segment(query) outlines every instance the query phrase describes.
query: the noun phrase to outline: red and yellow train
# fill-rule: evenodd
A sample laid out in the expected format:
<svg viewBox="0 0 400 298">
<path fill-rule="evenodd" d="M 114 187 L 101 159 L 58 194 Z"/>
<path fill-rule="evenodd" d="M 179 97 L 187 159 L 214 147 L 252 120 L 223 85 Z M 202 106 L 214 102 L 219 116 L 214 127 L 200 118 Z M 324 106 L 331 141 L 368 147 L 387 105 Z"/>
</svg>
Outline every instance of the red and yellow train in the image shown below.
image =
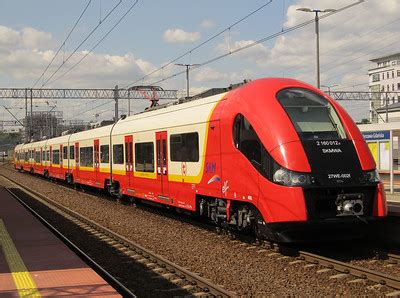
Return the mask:
<svg viewBox="0 0 400 298">
<path fill-rule="evenodd" d="M 116 124 L 46 140 L 16 146 L 14 160 L 16 169 L 64 180 L 70 183 L 80 184 L 108 190 L 111 194 L 147 200 L 185 210 L 210 219 L 220 225 L 240 229 L 253 228 L 260 237 L 282 242 L 357 237 L 363 234 L 369 224 L 387 215 L 385 193 L 376 170 L 375 163 L 360 131 L 345 110 L 337 103 L 318 89 L 293 79 L 267 78 L 253 81 L 231 91 L 183 103 L 173 104 L 119 120 Z"/>
</svg>

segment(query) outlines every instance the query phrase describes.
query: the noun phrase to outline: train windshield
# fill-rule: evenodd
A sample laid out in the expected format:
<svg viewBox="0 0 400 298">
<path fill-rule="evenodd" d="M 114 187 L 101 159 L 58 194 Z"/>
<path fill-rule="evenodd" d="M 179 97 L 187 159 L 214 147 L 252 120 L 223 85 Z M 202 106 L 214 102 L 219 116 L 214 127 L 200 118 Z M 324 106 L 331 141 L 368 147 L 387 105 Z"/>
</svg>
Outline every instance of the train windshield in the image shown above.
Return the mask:
<svg viewBox="0 0 400 298">
<path fill-rule="evenodd" d="M 344 139 L 346 138 L 346 134 L 342 124 L 333 106 L 323 97 L 309 90 L 300 88 L 289 88 L 279 91 L 276 97 L 290 118 L 301 140 L 327 140 Z"/>
</svg>

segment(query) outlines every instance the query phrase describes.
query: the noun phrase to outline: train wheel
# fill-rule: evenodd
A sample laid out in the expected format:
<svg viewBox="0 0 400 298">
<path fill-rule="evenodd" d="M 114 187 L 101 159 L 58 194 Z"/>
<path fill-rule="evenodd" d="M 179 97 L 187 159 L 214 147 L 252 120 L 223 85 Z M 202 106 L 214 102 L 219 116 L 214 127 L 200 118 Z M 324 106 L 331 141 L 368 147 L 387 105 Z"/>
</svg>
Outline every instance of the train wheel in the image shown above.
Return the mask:
<svg viewBox="0 0 400 298">
<path fill-rule="evenodd" d="M 260 225 L 265 222 L 264 221 L 260 213 L 257 209 L 254 208 L 253 213 L 254 211 L 254 219 L 252 227 L 254 234 L 258 242 L 259 241 L 266 237 L 264 237 L 262 231 L 261 233 Z"/>
<path fill-rule="evenodd" d="M 74 184 L 73 177 L 71 174 L 67 174 L 66 176 L 66 180 L 67 184 L 69 184 L 73 185 Z"/>
</svg>

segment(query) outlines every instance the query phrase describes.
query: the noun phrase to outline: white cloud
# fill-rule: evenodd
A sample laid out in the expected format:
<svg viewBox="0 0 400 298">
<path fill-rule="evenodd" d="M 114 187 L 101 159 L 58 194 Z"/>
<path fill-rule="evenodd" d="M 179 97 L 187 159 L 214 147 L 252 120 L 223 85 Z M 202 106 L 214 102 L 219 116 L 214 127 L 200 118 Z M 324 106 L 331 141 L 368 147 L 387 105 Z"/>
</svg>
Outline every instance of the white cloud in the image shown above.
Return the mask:
<svg viewBox="0 0 400 298">
<path fill-rule="evenodd" d="M 163 35 L 164 40 L 169 43 L 190 43 L 199 40 L 201 36 L 199 32 L 187 32 L 183 30 L 178 28 L 179 29 L 168 29 Z"/>
<path fill-rule="evenodd" d="M 33 49 L 43 49 L 47 48 L 53 44 L 52 40 L 52 36 L 51 33 L 50 33 L 39 31 L 33 28 L 27 27 L 28 28 L 23 28 L 21 32 L 21 43 L 23 47 Z"/>
<path fill-rule="evenodd" d="M 245 69 L 240 72 L 224 71 L 219 71 L 213 68 L 209 67 L 202 67 L 198 69 L 195 69 L 192 75 L 195 82 L 207 83 L 211 83 L 213 87 L 226 87 L 230 84 L 238 83 L 246 79 L 250 79 L 254 77 L 254 71 L 247 69 Z"/>
<path fill-rule="evenodd" d="M 206 29 L 210 29 L 215 27 L 216 26 L 216 22 L 210 19 L 206 19 L 201 22 L 201 27 Z"/>
<path fill-rule="evenodd" d="M 20 32 L 13 29 L 4 26 L 0 26 L 0 49 L 6 50 L 13 49 L 45 49 L 52 48 L 55 44 L 50 33 L 40 31 L 30 27 L 23 28 Z"/>
<path fill-rule="evenodd" d="M 194 80 L 198 82 L 208 82 L 224 80 L 229 79 L 228 74 L 220 72 L 210 67 L 203 67 L 196 71 L 194 75 Z"/>
<path fill-rule="evenodd" d="M 7 47 L 15 45 L 19 42 L 20 36 L 19 32 L 12 29 L 4 26 L 0 26 L 0 48 L 3 47 Z"/>
<path fill-rule="evenodd" d="M 226 37 L 223 42 L 217 45 L 216 49 L 220 54 L 224 54 L 229 52 L 233 52 L 242 48 L 249 47 L 234 54 L 234 57 L 240 58 L 249 61 L 254 61 L 257 65 L 261 66 L 265 64 L 265 61 L 270 53 L 270 51 L 266 45 L 260 44 L 253 45 L 255 42 L 255 40 L 243 40 L 233 41 L 230 37 Z"/>
<path fill-rule="evenodd" d="M 398 13 L 400 9 L 400 1 L 394 0 L 384 0 L 380 1 L 368 1 L 344 11 L 320 20 L 320 54 L 321 84 L 335 84 L 339 83 L 344 86 L 358 85 L 364 80 L 366 86 L 368 81 L 367 70 L 374 65 L 368 60 L 383 55 L 398 52 L 396 44 L 400 37 L 400 34 L 397 29 L 399 24 Z M 314 23 L 303 28 L 270 41 L 268 45 L 260 44 L 245 50 L 233 56 L 237 59 L 253 62 L 260 70 L 266 69 L 272 75 L 284 75 L 300 79 L 315 85 L 315 38 Z M 288 7 L 285 28 L 293 26 L 314 18 L 314 14 L 297 11 L 298 7 L 319 7 L 320 3 L 315 0 L 300 0 Z M 220 54 L 251 44 L 254 40 L 239 40 L 233 41 L 225 38 L 224 42 L 215 47 Z M 322 8 L 339 8 L 355 2 L 352 0 L 325 0 Z"/>
<path fill-rule="evenodd" d="M 42 32 L 32 28 L 24 28 L 18 31 L 4 26 L 0 26 L 0 80 L 11 80 L 15 82 L 13 87 L 21 86 L 24 87 L 31 86 L 40 76 L 55 54 L 51 47 L 55 43 L 50 33 Z M 67 87 L 82 88 L 99 87 L 111 88 L 117 83 L 130 83 L 139 77 L 157 68 L 151 62 L 136 58 L 132 53 L 121 55 L 114 55 L 98 53 L 92 53 L 85 58 L 76 68 L 61 79 L 51 84 L 52 81 L 60 76 L 87 53 L 87 49 L 75 53 L 69 61 L 59 70 L 45 87 Z M 38 87 L 58 68 L 63 61 L 63 57 L 69 56 L 70 52 L 66 52 L 62 55 L 60 53 L 37 86 Z M 160 74 L 156 74 L 152 77 L 158 78 Z"/>
</svg>

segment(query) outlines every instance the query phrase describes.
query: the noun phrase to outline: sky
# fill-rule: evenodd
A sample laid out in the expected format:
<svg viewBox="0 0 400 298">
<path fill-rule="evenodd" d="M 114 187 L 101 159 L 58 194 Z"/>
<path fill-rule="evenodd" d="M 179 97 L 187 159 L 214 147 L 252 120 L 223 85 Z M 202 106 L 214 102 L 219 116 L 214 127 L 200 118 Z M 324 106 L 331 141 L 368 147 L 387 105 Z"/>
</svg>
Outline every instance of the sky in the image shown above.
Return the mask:
<svg viewBox="0 0 400 298">
<path fill-rule="evenodd" d="M 157 84 L 166 89 L 177 89 L 181 95 L 185 95 L 186 79 L 184 73 L 174 76 L 183 70 L 177 63 L 203 65 L 190 70 L 190 93 L 195 94 L 213 87 L 223 87 L 249 79 L 268 77 L 290 77 L 316 85 L 314 23 L 285 34 L 276 34 L 314 18 L 314 14 L 295 10 L 301 7 L 316 9 L 339 9 L 358 0 L 275 0 L 271 1 L 207 0 L 198 1 L 172 0 L 167 1 L 155 0 L 81 0 L 37 0 L 33 1 L 11 0 L 1 0 L 0 5 L 0 87 L 73 88 L 113 88 L 116 84 L 121 88 L 133 85 Z M 400 16 L 400 0 L 366 0 L 361 4 L 320 20 L 320 45 L 321 85 L 337 85 L 330 90 L 368 90 L 368 69 L 374 67 L 370 59 L 398 52 Z M 113 115 L 113 104 L 104 101 L 36 100 L 34 104 L 36 110 L 45 110 L 52 106 L 64 113 L 64 118 L 68 120 L 95 120 L 94 114 L 98 114 L 100 119 L 110 119 Z M 356 121 L 368 117 L 368 103 L 342 103 Z M 3 100 L 0 104 L 9 108 L 19 118 L 23 117 L 23 101 Z M 139 112 L 149 103 L 144 100 L 136 100 L 132 105 L 133 112 Z M 231 53 L 264 37 L 266 41 L 233 54 Z M 0 119 L 11 120 L 11 115 L 3 108 L 0 112 Z M 126 16 L 103 40 L 99 42 L 127 11 Z M 86 7 L 87 8 L 66 42 L 62 44 Z M 127 102 L 120 102 L 120 113 L 127 113 Z M 222 55 L 227 55 L 213 62 L 204 63 Z M 206 41 L 219 33 L 216 37 L 202 45 Z M 244 21 L 237 22 L 250 14 Z"/>
</svg>

